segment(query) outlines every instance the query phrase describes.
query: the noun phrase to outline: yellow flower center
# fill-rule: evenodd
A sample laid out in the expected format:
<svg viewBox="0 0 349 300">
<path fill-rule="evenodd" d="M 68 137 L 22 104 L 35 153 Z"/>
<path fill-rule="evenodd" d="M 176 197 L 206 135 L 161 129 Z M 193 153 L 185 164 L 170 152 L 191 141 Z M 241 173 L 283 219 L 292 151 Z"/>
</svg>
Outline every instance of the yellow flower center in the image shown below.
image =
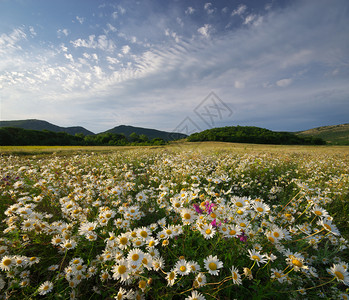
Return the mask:
<svg viewBox="0 0 349 300">
<path fill-rule="evenodd" d="M 169 229 L 167 229 L 166 232 L 167 235 L 171 235 L 172 233 L 173 232 Z"/>
<path fill-rule="evenodd" d="M 139 255 L 137 254 L 133 254 L 131 258 L 132 258 L 133 261 L 137 261 L 139 259 Z"/>
<path fill-rule="evenodd" d="M 121 237 L 119 241 L 120 241 L 120 244 L 125 245 L 127 244 L 128 240 L 126 237 Z"/>
<path fill-rule="evenodd" d="M 150 241 L 149 244 L 150 247 L 152 247 L 156 244 L 155 243 L 154 241 Z"/>
<path fill-rule="evenodd" d="M 234 230 L 230 230 L 229 234 L 231 235 L 235 235 L 236 233 L 236 231 Z"/>
<path fill-rule="evenodd" d="M 144 289 L 146 286 L 146 281 L 145 280 L 141 280 L 139 283 L 139 287 L 140 289 Z"/>
<path fill-rule="evenodd" d="M 257 211 L 259 212 L 263 212 L 265 210 L 261 207 L 257 207 Z"/>
<path fill-rule="evenodd" d="M 274 232 L 273 234 L 275 238 L 276 236 L 276 238 L 280 236 L 281 235 L 277 232 Z"/>
<path fill-rule="evenodd" d="M 191 216 L 189 213 L 185 213 L 184 216 L 185 219 L 188 220 L 192 217 Z"/>
<path fill-rule="evenodd" d="M 9 266 L 12 262 L 12 260 L 10 259 L 5 259 L 3 262 L 3 263 L 5 266 Z"/>
<path fill-rule="evenodd" d="M 303 266 L 303 263 L 297 259 L 292 259 L 292 264 L 300 268 Z"/>
<path fill-rule="evenodd" d="M 211 234 L 212 230 L 211 232 L 211 229 L 207 228 L 209 229 L 205 229 L 207 230 L 205 231 L 207 235 Z"/>
<path fill-rule="evenodd" d="M 141 231 L 140 235 L 144 238 L 145 238 L 149 235 L 148 234 L 147 232 L 143 230 L 144 231 Z"/>
<path fill-rule="evenodd" d="M 252 258 L 253 260 L 260 261 L 260 257 L 256 255 L 253 255 Z"/>
<path fill-rule="evenodd" d="M 214 271 L 218 268 L 217 267 L 216 263 L 212 262 L 208 264 L 210 265 L 208 266 L 210 270 Z"/>
<path fill-rule="evenodd" d="M 316 211 L 314 212 L 317 216 L 321 216 L 322 214 L 322 212 L 320 211 Z"/>
<path fill-rule="evenodd" d="M 118 273 L 120 274 L 124 274 L 126 271 L 126 267 L 124 265 L 120 265 L 118 268 Z"/>
<path fill-rule="evenodd" d="M 234 272 L 232 275 L 233 279 L 235 279 L 235 281 L 238 277 L 236 273 Z"/>
<path fill-rule="evenodd" d="M 236 206 L 241 207 L 243 207 L 243 204 L 240 202 L 236 202 Z"/>
<path fill-rule="evenodd" d="M 186 267 L 185 266 L 181 266 L 180 269 L 181 272 L 185 272 L 186 271 Z"/>
<path fill-rule="evenodd" d="M 341 272 L 337 271 L 334 272 L 334 273 L 338 279 L 343 280 L 344 280 L 344 276 Z"/>
<path fill-rule="evenodd" d="M 173 280 L 175 277 L 175 273 L 173 272 L 172 271 L 169 275 L 169 280 Z"/>
<path fill-rule="evenodd" d="M 276 278 L 280 278 L 283 276 L 278 272 L 276 272 L 274 273 Z"/>
</svg>

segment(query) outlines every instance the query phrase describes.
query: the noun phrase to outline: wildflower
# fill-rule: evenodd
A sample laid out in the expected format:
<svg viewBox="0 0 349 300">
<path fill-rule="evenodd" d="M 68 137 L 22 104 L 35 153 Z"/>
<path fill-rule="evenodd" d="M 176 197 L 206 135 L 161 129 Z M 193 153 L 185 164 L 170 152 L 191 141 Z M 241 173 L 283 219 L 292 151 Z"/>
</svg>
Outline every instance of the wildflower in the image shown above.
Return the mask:
<svg viewBox="0 0 349 300">
<path fill-rule="evenodd" d="M 213 275 L 218 276 L 219 270 L 219 269 L 223 267 L 223 263 L 215 256 L 210 255 L 210 256 L 204 259 L 204 264 L 206 269 L 208 270 L 209 274 Z"/>
<path fill-rule="evenodd" d="M 206 298 L 200 293 L 194 290 L 193 292 L 192 290 L 191 296 L 185 298 L 185 300 L 205 300 Z"/>
<path fill-rule="evenodd" d="M 201 229 L 201 234 L 203 235 L 205 239 L 210 239 L 215 235 L 216 231 L 211 224 L 204 224 L 202 230 Z"/>
<path fill-rule="evenodd" d="M 0 269 L 4 271 L 9 271 L 11 267 L 15 264 L 15 260 L 12 258 L 8 256 L 4 256 L 1 261 L 0 264 Z"/>
<path fill-rule="evenodd" d="M 127 294 L 127 290 L 125 290 L 125 289 L 121 287 L 118 292 L 116 296 L 115 295 L 115 299 L 119 300 L 126 299 L 127 299 L 126 294 Z"/>
<path fill-rule="evenodd" d="M 62 243 L 60 244 L 63 249 L 66 250 L 71 250 L 75 248 L 77 244 L 74 240 L 70 239 L 69 239 L 67 240 L 66 240 Z"/>
<path fill-rule="evenodd" d="M 44 282 L 44 283 L 40 285 L 39 290 L 38 288 L 39 295 L 45 295 L 50 292 L 52 291 L 53 287 L 53 283 L 49 281 L 48 281 Z"/>
<path fill-rule="evenodd" d="M 263 214 L 267 213 L 270 211 L 270 207 L 267 204 L 257 201 L 253 204 L 253 207 L 258 213 Z"/>
<path fill-rule="evenodd" d="M 184 226 L 185 225 L 192 224 L 195 219 L 195 215 L 193 210 L 188 208 L 183 208 L 181 211 L 181 215 Z"/>
<path fill-rule="evenodd" d="M 241 285 L 242 283 L 241 277 L 239 273 L 238 274 L 238 269 L 233 266 L 231 267 L 232 279 L 234 284 Z"/>
<path fill-rule="evenodd" d="M 254 250 L 248 250 L 249 255 L 250 259 L 256 262 L 259 267 L 259 263 L 265 263 L 267 262 L 266 257 L 266 255 L 262 254 L 260 254 L 260 251 L 257 251 L 253 249 Z"/>
<path fill-rule="evenodd" d="M 194 261 L 190 261 L 187 263 L 189 263 L 191 271 L 195 273 L 199 272 L 201 269 L 200 265 L 196 262 Z"/>
<path fill-rule="evenodd" d="M 250 280 L 254 279 L 253 278 L 252 272 L 251 269 L 250 269 L 246 267 L 243 269 L 243 270 L 245 277 L 246 277 Z"/>
<path fill-rule="evenodd" d="M 272 271 L 271 278 L 274 279 L 279 280 L 277 281 L 281 283 L 285 282 L 286 278 L 282 271 L 278 269 L 271 268 L 271 273 Z"/>
<path fill-rule="evenodd" d="M 194 287 L 197 288 L 201 287 L 205 285 L 207 281 L 205 274 L 200 272 L 200 274 L 199 272 L 195 278 L 194 283 Z"/>
<path fill-rule="evenodd" d="M 332 222 L 328 220 L 322 219 L 317 222 L 318 225 L 322 226 L 328 231 L 335 235 L 340 235 L 338 228 L 333 224 L 332 223 Z"/>
<path fill-rule="evenodd" d="M 180 259 L 180 260 L 176 262 L 175 267 L 176 272 L 180 275 L 188 275 L 190 273 L 191 269 L 189 263 L 184 259 Z"/>
<path fill-rule="evenodd" d="M 174 283 L 177 277 L 177 272 L 175 270 L 171 270 L 173 271 L 168 272 L 166 278 L 166 279 L 168 282 L 168 286 L 172 286 Z"/>
<path fill-rule="evenodd" d="M 335 264 L 329 269 L 326 270 L 331 274 L 334 275 L 337 280 L 348 286 L 349 286 L 349 275 L 348 270 L 343 267 L 343 265 L 339 264 Z"/>
<path fill-rule="evenodd" d="M 299 271 L 301 269 L 307 269 L 309 268 L 305 265 L 304 264 L 304 257 L 298 253 L 290 253 L 288 256 L 288 258 L 286 260 L 289 265 L 293 267 L 295 271 Z"/>
<path fill-rule="evenodd" d="M 126 259 L 122 259 L 117 261 L 115 266 L 112 267 L 113 277 L 115 280 L 120 279 L 121 281 L 125 281 L 129 278 L 130 270 L 128 263 Z"/>
</svg>

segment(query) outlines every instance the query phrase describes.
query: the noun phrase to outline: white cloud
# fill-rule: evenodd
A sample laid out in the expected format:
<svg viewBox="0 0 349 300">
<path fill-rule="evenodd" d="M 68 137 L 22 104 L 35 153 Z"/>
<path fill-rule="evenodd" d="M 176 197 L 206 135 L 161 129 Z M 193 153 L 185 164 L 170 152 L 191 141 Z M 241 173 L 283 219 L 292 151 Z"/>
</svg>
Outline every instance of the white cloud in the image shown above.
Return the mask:
<svg viewBox="0 0 349 300">
<path fill-rule="evenodd" d="M 64 34 L 64 36 L 68 36 L 69 34 L 69 30 L 67 29 L 59 29 L 58 28 L 57 33 L 58 38 L 61 38 Z"/>
<path fill-rule="evenodd" d="M 121 48 L 123 49 L 121 49 L 123 54 L 128 54 L 131 49 L 130 46 L 126 45 Z"/>
<path fill-rule="evenodd" d="M 83 24 L 85 19 L 82 17 L 76 16 L 76 21 L 77 19 L 79 23 L 82 24 Z"/>
<path fill-rule="evenodd" d="M 212 29 L 212 25 L 208 24 L 206 24 L 202 27 L 200 27 L 197 31 L 202 35 L 205 37 L 209 37 L 210 36 L 210 32 Z"/>
<path fill-rule="evenodd" d="M 256 19 L 257 16 L 255 14 L 251 14 L 247 16 L 244 21 L 243 24 L 249 24 Z"/>
<path fill-rule="evenodd" d="M 240 89 L 244 88 L 245 85 L 244 82 L 237 80 L 234 82 L 234 87 L 238 89 Z"/>
<path fill-rule="evenodd" d="M 122 15 L 126 13 L 126 9 L 123 7 L 119 5 L 118 7 L 119 11 Z"/>
<path fill-rule="evenodd" d="M 118 17 L 118 12 L 116 11 L 115 10 L 112 14 L 112 18 L 115 19 L 119 18 Z"/>
<path fill-rule="evenodd" d="M 34 31 L 36 30 L 31 26 L 29 26 L 29 30 L 32 36 L 36 36 L 38 34 Z"/>
<path fill-rule="evenodd" d="M 215 8 L 212 8 L 212 3 L 205 3 L 204 8 L 206 10 L 207 14 L 213 14 L 215 12 Z"/>
<path fill-rule="evenodd" d="M 112 58 L 114 57 L 107 56 L 106 59 L 110 64 L 116 64 L 120 62 L 117 58 Z"/>
<path fill-rule="evenodd" d="M 25 40 L 27 36 L 26 35 L 22 28 L 19 28 L 15 29 L 9 34 L 8 35 L 4 33 L 0 35 L 0 54 L 5 52 L 10 49 L 13 50 L 17 49 L 18 50 L 22 49 L 20 45 L 19 44 L 20 41 Z"/>
<path fill-rule="evenodd" d="M 76 48 L 81 47 L 95 49 L 99 49 L 107 51 L 111 51 L 115 49 L 115 45 L 113 41 L 109 39 L 104 35 L 102 35 L 98 36 L 97 40 L 95 40 L 96 36 L 94 35 L 90 35 L 88 39 L 89 40 L 85 40 L 80 38 L 74 41 L 70 41 L 71 44 Z"/>
<path fill-rule="evenodd" d="M 64 56 L 73 63 L 74 61 L 72 54 L 69 54 L 65 53 Z"/>
<path fill-rule="evenodd" d="M 277 86 L 281 87 L 285 87 L 289 86 L 292 82 L 293 80 L 290 78 L 286 78 L 284 79 L 278 80 L 276 83 Z"/>
<path fill-rule="evenodd" d="M 188 7 L 185 11 L 185 14 L 190 15 L 192 15 L 195 11 L 196 10 L 192 7 Z"/>
<path fill-rule="evenodd" d="M 233 10 L 232 14 L 231 15 L 233 16 L 238 15 L 240 16 L 246 11 L 247 7 L 246 5 L 241 4 L 236 8 L 238 9 Z"/>
</svg>

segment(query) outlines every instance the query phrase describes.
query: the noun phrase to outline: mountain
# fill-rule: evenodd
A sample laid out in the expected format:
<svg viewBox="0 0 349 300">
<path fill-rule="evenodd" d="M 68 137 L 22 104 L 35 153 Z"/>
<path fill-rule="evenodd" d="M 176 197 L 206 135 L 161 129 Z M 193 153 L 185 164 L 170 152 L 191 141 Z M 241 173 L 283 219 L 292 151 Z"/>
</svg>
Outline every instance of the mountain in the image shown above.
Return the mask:
<svg viewBox="0 0 349 300">
<path fill-rule="evenodd" d="M 90 135 L 94 135 L 94 133 L 80 126 L 68 127 L 61 127 L 50 123 L 46 121 L 33 119 L 27 119 L 29 120 L 24 120 L 4 121 L 0 121 L 0 127 L 13 127 L 25 129 L 36 130 L 46 130 L 56 132 L 65 132 L 72 135 L 79 134 Z"/>
<path fill-rule="evenodd" d="M 296 132 L 295 134 L 299 136 L 305 137 L 309 137 L 309 136 L 322 138 L 322 139 L 331 144 L 336 144 L 349 145 L 349 123 L 345 123 L 345 124 L 326 126 L 319 127 L 303 131 Z"/>
<path fill-rule="evenodd" d="M 268 144 L 279 144 L 290 145 L 294 144 L 299 145 L 305 144 L 306 145 L 310 145 L 314 144 L 319 145 L 325 144 L 325 141 L 319 138 L 315 138 L 311 136 L 307 137 L 298 136 L 292 133 L 288 132 L 278 132 L 258 127 L 250 126 L 226 126 L 228 127 L 214 128 L 210 129 L 197 133 L 192 134 L 186 139 L 190 142 L 207 141 L 219 141 L 224 142 L 245 143 Z"/>
<path fill-rule="evenodd" d="M 150 140 L 156 138 L 161 138 L 166 141 L 176 140 L 179 139 L 185 138 L 188 136 L 187 135 L 180 133 L 168 132 L 152 129 L 137 127 L 122 125 L 115 127 L 106 131 L 105 133 L 110 133 L 123 134 L 127 137 L 128 137 L 133 133 L 135 133 L 139 135 L 146 135 Z"/>
</svg>

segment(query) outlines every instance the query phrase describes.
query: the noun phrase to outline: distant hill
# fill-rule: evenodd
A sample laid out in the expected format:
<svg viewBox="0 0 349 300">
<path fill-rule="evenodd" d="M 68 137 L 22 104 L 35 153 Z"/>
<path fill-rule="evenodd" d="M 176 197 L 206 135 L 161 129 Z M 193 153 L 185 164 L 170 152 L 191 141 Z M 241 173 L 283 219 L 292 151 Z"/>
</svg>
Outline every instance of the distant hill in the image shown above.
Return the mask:
<svg viewBox="0 0 349 300">
<path fill-rule="evenodd" d="M 331 144 L 336 144 L 349 145 L 349 123 L 345 123 L 345 124 L 326 126 L 319 127 L 303 131 L 298 132 L 294 133 L 299 136 L 308 137 L 310 136 L 322 138 L 322 139 Z"/>
<path fill-rule="evenodd" d="M 137 127 L 122 125 L 121 125 L 106 131 L 106 133 L 122 134 L 128 137 L 133 133 L 135 133 L 139 135 L 146 135 L 150 140 L 156 138 L 160 138 L 166 141 L 174 140 L 179 139 L 185 138 L 188 136 L 187 135 L 180 133 L 174 133 L 163 131 L 152 129 Z"/>
<path fill-rule="evenodd" d="M 246 143 L 265 144 L 300 145 L 304 144 L 307 145 L 313 145 L 311 144 L 321 145 L 327 143 L 320 138 L 315 138 L 311 136 L 307 137 L 298 136 L 292 133 L 288 132 L 277 132 L 262 128 L 251 126 L 231 126 L 229 127 L 225 127 L 209 129 L 201 132 L 190 135 L 187 139 L 189 142 L 206 141 L 218 141 L 225 142 Z"/>
<path fill-rule="evenodd" d="M 46 121 L 33 119 L 27 119 L 29 120 L 24 120 L 4 121 L 0 121 L 0 128 L 3 127 L 12 127 L 33 130 L 46 130 L 54 132 L 65 132 L 72 135 L 79 134 L 90 135 L 94 135 L 94 133 L 80 126 L 68 127 L 61 127 L 50 123 Z"/>
</svg>

